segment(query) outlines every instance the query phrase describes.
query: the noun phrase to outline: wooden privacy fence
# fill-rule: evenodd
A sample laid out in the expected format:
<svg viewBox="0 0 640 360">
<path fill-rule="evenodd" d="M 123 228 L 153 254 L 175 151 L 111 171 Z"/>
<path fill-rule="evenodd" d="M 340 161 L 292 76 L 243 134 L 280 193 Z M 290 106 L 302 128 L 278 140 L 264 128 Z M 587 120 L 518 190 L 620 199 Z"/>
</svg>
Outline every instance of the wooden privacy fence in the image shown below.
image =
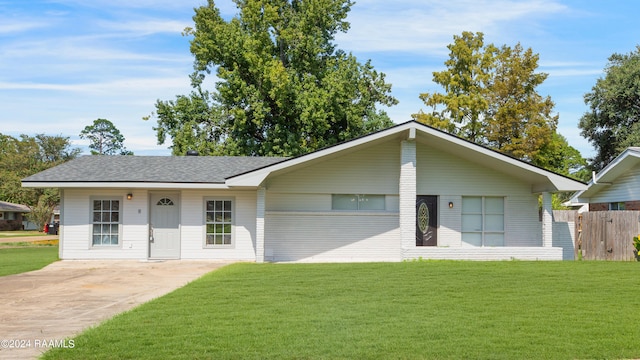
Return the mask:
<svg viewBox="0 0 640 360">
<path fill-rule="evenodd" d="M 585 212 L 580 214 L 572 211 L 554 211 L 554 221 L 571 221 L 573 217 L 576 226 L 575 237 L 576 260 L 578 257 L 578 252 L 582 252 L 582 259 L 589 260 L 635 261 L 633 237 L 639 235 L 640 229 L 640 211 L 601 211 Z"/>
</svg>

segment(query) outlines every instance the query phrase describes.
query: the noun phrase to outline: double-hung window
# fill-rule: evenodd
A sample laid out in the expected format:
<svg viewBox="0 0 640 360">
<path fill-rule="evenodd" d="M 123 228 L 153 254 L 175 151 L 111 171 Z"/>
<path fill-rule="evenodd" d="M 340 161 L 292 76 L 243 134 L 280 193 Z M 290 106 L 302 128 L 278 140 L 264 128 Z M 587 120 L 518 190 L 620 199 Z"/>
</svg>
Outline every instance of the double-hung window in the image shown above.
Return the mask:
<svg viewBox="0 0 640 360">
<path fill-rule="evenodd" d="M 228 246 L 232 245 L 232 234 L 234 214 L 233 211 L 233 201 L 228 199 L 207 199 L 205 202 L 205 223 L 206 231 L 205 246 L 209 247 L 224 246 Z"/>
<path fill-rule="evenodd" d="M 466 196 L 462 198 L 462 239 L 463 245 L 472 246 L 504 246 L 504 197 L 476 197 Z"/>
<path fill-rule="evenodd" d="M 118 246 L 120 243 L 121 199 L 92 199 L 92 246 Z"/>
</svg>

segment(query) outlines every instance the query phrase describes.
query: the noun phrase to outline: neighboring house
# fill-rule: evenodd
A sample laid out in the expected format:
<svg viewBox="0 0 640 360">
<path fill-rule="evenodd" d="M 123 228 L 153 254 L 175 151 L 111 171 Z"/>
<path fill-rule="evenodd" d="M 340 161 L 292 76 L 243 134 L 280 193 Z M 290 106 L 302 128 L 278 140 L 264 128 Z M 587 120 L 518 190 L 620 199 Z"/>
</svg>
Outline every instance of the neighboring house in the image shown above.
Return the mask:
<svg viewBox="0 0 640 360">
<path fill-rule="evenodd" d="M 592 179 L 588 184 L 587 189 L 577 192 L 569 201 L 566 205 L 577 207 L 582 205 L 581 211 L 596 211 L 619 210 L 640 210 L 640 147 L 630 147 L 625 150 L 603 169 L 597 174 L 594 173 Z"/>
<path fill-rule="evenodd" d="M 57 187 L 61 189 L 60 258 L 65 259 L 212 259 L 257 261 L 343 262 L 362 261 L 399 261 L 407 259 L 535 259 L 562 260 L 564 251 L 558 244 L 572 244 L 571 235 L 563 232 L 561 240 L 551 215 L 551 192 L 585 190 L 583 184 L 413 121 L 295 158 L 233 157 L 196 157 L 85 156 L 23 179 L 23 187 Z M 542 222 L 539 218 L 538 199 L 541 194 L 543 201 Z"/>
<path fill-rule="evenodd" d="M 21 230 L 23 227 L 23 214 L 31 212 L 30 208 L 28 206 L 2 201 L 0 201 L 0 231 L 13 230 Z"/>
</svg>

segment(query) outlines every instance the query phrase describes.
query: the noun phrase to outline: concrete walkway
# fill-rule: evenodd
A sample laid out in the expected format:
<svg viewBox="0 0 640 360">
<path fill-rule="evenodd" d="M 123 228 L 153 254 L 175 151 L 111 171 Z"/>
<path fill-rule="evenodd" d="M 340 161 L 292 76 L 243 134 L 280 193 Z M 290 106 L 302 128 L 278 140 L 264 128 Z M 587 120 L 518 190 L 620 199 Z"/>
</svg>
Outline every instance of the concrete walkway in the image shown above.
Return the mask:
<svg viewBox="0 0 640 360">
<path fill-rule="evenodd" d="M 0 359 L 33 359 L 48 349 L 48 345 L 57 341 L 59 346 L 68 338 L 119 313 L 155 298 L 166 294 L 211 271 L 230 263 L 228 262 L 198 261 L 179 260 L 155 262 L 112 260 L 106 261 L 97 260 L 81 261 L 68 260 L 56 262 L 40 270 L 14 275 L 0 277 Z"/>
</svg>

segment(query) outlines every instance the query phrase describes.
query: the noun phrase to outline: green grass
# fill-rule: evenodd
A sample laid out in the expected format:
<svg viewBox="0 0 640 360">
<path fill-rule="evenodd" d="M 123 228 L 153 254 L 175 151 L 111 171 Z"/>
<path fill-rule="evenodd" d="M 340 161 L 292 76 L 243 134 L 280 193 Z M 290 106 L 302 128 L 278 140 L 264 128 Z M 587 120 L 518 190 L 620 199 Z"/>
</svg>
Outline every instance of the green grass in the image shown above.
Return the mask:
<svg viewBox="0 0 640 360">
<path fill-rule="evenodd" d="M 116 317 L 77 336 L 74 349 L 55 349 L 45 354 L 44 359 L 427 359 L 519 359 L 640 358 L 640 264 L 628 262 L 423 262 L 352 264 L 236 264 L 221 269 L 169 294 Z"/>
<path fill-rule="evenodd" d="M 8 244 L 0 244 L 0 276 L 4 276 L 8 275 L 21 273 L 40 269 L 49 264 L 58 260 L 58 246 L 36 246 L 28 243 L 24 246 L 20 246 L 21 243 L 10 243 Z"/>
</svg>

